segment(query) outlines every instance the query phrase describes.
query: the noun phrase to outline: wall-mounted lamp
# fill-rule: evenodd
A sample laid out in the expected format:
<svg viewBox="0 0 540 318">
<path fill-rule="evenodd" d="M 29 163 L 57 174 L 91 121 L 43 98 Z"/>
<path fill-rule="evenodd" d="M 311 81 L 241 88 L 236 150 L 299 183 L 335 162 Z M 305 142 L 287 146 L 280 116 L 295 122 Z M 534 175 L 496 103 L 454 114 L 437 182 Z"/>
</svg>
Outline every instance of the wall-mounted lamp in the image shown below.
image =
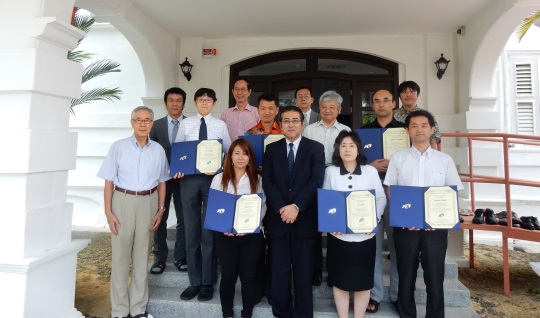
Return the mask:
<svg viewBox="0 0 540 318">
<path fill-rule="evenodd" d="M 441 79 L 447 68 L 450 61 L 444 58 L 442 53 L 441 52 L 441 57 L 435 62 L 434 62 L 437 68 L 437 76 L 439 80 Z"/>
<path fill-rule="evenodd" d="M 187 56 L 185 60 L 183 63 L 179 64 L 184 75 L 187 79 L 189 82 L 191 78 L 191 71 L 194 65 L 193 65 L 189 62 Z"/>
</svg>

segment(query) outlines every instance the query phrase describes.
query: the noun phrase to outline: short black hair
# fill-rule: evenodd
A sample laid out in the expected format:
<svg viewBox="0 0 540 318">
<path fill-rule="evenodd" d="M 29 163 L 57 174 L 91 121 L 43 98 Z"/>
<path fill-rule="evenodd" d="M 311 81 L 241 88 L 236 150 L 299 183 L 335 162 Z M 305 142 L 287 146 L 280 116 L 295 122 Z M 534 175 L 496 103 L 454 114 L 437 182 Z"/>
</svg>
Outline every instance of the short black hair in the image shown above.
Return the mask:
<svg viewBox="0 0 540 318">
<path fill-rule="evenodd" d="M 357 132 L 353 130 L 349 131 L 343 129 L 338 135 L 335 140 L 333 148 L 332 165 L 339 166 L 343 165 L 343 161 L 340 156 L 340 152 L 339 150 L 341 142 L 347 137 L 350 137 L 356 145 L 358 150 L 358 154 L 356 160 L 358 165 L 367 165 L 367 159 L 363 152 L 363 148 L 361 140 Z"/>
<path fill-rule="evenodd" d="M 251 86 L 249 81 L 244 78 L 240 78 L 236 79 L 233 83 L 233 85 L 232 89 L 234 89 L 234 85 L 239 81 L 241 81 L 241 80 L 246 82 L 247 86 L 247 89 L 250 90 L 251 90 Z"/>
<path fill-rule="evenodd" d="M 186 100 L 186 92 L 180 88 L 178 87 L 172 87 L 168 89 L 167 89 L 164 94 L 164 101 L 166 104 L 168 97 L 168 95 L 173 94 L 181 95 L 183 97 L 183 101 L 185 104 Z"/>
<path fill-rule="evenodd" d="M 296 112 L 300 114 L 301 121 L 303 122 L 304 120 L 304 115 L 302 111 L 298 107 L 294 106 L 286 106 L 281 108 L 281 115 L 286 112 L 292 111 Z M 281 120 L 282 122 L 282 119 Z"/>
<path fill-rule="evenodd" d="M 199 97 L 206 95 L 207 96 L 211 98 L 216 102 L 217 100 L 216 94 L 214 90 L 209 88 L 200 88 L 195 92 L 194 99 L 195 100 Z"/>
<path fill-rule="evenodd" d="M 406 89 L 410 89 L 416 92 L 417 92 L 418 95 L 420 95 L 420 88 L 418 84 L 416 82 L 412 81 L 403 81 L 398 87 L 398 93 L 400 94 L 406 90 Z"/>
<path fill-rule="evenodd" d="M 264 93 L 258 97 L 257 100 L 257 106 L 258 106 L 261 100 L 267 101 L 270 102 L 274 102 L 277 107 L 279 107 L 279 102 L 278 98 L 274 97 L 276 96 L 271 94 L 265 93 Z"/>
<path fill-rule="evenodd" d="M 297 94 L 299 90 L 305 89 L 309 91 L 310 96 L 313 97 L 313 94 L 311 88 L 307 86 L 304 86 L 300 87 L 295 90 L 294 97 L 296 99 Z"/>
<path fill-rule="evenodd" d="M 409 128 L 409 123 L 410 125 L 411 118 L 417 117 L 421 117 L 422 116 L 427 118 L 429 123 L 430 127 L 434 127 L 435 126 L 435 122 L 434 117 L 429 111 L 423 110 L 417 110 L 419 111 L 414 111 L 412 112 L 406 117 L 405 122 L 406 127 Z"/>
</svg>

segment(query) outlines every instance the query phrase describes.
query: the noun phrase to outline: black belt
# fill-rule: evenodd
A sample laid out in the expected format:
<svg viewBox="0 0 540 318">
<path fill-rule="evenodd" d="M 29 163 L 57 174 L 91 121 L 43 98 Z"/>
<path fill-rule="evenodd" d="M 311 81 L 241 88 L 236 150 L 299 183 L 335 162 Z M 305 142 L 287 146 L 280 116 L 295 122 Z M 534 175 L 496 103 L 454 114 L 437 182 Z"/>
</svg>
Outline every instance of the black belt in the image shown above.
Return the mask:
<svg viewBox="0 0 540 318">
<path fill-rule="evenodd" d="M 133 191 L 124 189 L 117 186 L 115 186 L 115 190 L 118 191 L 122 192 L 126 194 L 142 196 L 146 196 L 151 194 L 155 192 L 156 191 L 158 187 L 157 186 L 150 190 L 137 191 Z"/>
</svg>

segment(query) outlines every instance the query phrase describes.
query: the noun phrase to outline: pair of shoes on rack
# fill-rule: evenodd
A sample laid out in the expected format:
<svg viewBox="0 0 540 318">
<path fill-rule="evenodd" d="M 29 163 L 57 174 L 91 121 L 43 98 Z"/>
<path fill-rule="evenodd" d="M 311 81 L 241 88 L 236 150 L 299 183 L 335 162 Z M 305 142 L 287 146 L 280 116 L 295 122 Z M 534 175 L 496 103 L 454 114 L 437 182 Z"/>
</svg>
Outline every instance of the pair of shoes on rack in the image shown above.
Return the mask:
<svg viewBox="0 0 540 318">
<path fill-rule="evenodd" d="M 507 221 L 507 213 L 506 211 L 502 211 L 496 214 L 499 220 L 499 225 L 506 226 L 507 226 L 508 222 Z M 519 227 L 522 222 L 518 217 L 517 213 L 513 211 L 511 213 L 512 219 L 511 217 L 512 222 L 512 226 L 517 227 Z"/>
<path fill-rule="evenodd" d="M 524 216 L 520 218 L 521 222 L 520 227 L 529 230 L 540 230 L 540 224 L 537 218 L 532 216 Z"/>
<path fill-rule="evenodd" d="M 474 217 L 472 221 L 475 224 L 482 224 L 495 225 L 499 224 L 499 221 L 495 218 L 495 214 L 493 210 L 491 209 L 476 209 L 474 213 Z"/>
</svg>

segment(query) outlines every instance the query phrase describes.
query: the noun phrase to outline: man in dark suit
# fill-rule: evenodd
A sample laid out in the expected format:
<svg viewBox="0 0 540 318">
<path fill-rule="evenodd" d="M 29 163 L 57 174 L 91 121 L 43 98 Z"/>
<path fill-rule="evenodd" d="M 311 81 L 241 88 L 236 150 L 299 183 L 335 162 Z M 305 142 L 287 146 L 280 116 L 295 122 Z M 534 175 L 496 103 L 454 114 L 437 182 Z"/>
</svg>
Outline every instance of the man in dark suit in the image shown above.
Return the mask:
<svg viewBox="0 0 540 318">
<path fill-rule="evenodd" d="M 301 110 L 304 115 L 304 127 L 319 121 L 322 119 L 319 113 L 316 112 L 311 109 L 314 99 L 311 89 L 308 87 L 298 87 L 295 92 L 295 100 L 296 104 Z"/>
<path fill-rule="evenodd" d="M 301 136 L 303 127 L 304 115 L 298 107 L 288 106 L 283 108 L 281 119 L 281 127 L 285 138 L 268 145 L 265 153 L 263 167 L 263 186 L 267 200 L 268 211 L 266 215 L 267 229 L 269 233 L 272 247 L 271 256 L 272 278 L 272 309 L 275 317 L 313 317 L 313 305 L 311 280 L 313 267 L 313 241 L 317 233 L 317 188 L 321 187 L 323 182 L 325 166 L 324 147 L 320 143 Z M 294 306 L 291 293 L 291 264 L 294 283 Z"/>
<path fill-rule="evenodd" d="M 174 253 L 174 264 L 177 269 L 181 271 L 187 271 L 186 252 L 186 243 L 184 219 L 180 191 L 180 179 L 169 179 L 166 184 L 165 210 L 162 221 L 158 229 L 154 234 L 154 243 L 153 252 L 155 261 L 151 268 L 150 273 L 155 274 L 160 274 L 164 271 L 168 254 L 168 248 L 166 240 L 167 234 L 167 221 L 171 199 L 173 197 L 176 214 L 177 223 L 176 228 L 176 239 Z M 177 87 L 173 87 L 164 92 L 164 101 L 167 112 L 167 116 L 155 121 L 153 126 L 149 135 L 150 139 L 159 143 L 164 149 L 170 165 L 171 149 L 171 144 L 175 141 L 179 126 L 181 121 L 186 117 L 182 115 L 186 98 L 185 91 Z"/>
</svg>

